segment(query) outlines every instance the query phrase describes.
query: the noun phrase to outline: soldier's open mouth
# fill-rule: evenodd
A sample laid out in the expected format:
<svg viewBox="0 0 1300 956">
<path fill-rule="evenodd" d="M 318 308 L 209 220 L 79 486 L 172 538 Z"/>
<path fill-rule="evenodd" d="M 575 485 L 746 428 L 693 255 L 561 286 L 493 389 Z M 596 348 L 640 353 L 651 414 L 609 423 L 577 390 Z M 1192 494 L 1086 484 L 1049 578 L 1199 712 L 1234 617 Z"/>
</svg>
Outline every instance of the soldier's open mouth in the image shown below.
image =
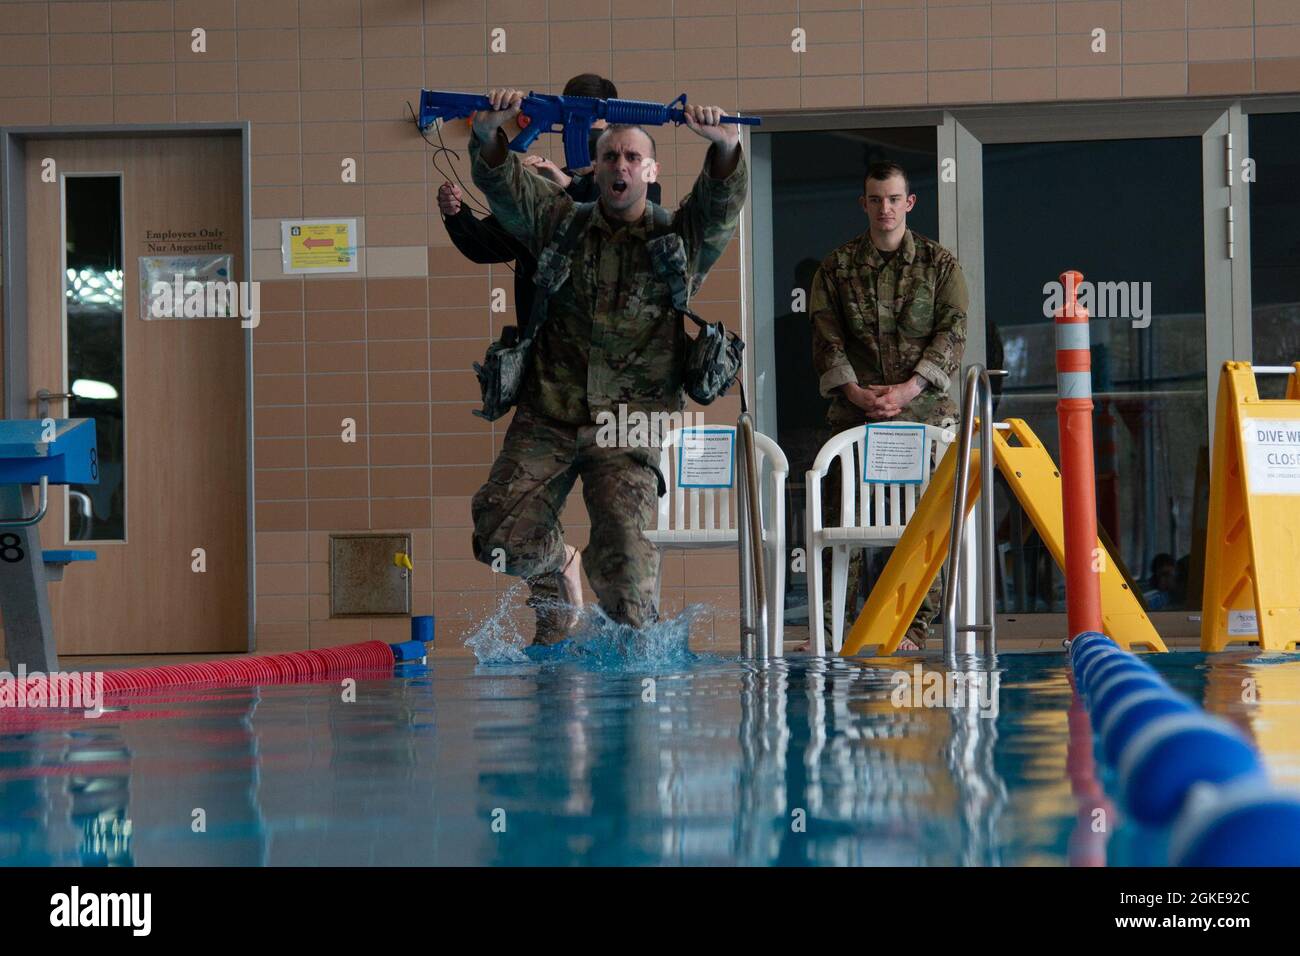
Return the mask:
<svg viewBox="0 0 1300 956">
<path fill-rule="evenodd" d="M 629 184 L 625 181 L 620 179 L 615 181 L 611 184 L 611 188 L 615 195 L 623 195 L 627 190 Z"/>
</svg>

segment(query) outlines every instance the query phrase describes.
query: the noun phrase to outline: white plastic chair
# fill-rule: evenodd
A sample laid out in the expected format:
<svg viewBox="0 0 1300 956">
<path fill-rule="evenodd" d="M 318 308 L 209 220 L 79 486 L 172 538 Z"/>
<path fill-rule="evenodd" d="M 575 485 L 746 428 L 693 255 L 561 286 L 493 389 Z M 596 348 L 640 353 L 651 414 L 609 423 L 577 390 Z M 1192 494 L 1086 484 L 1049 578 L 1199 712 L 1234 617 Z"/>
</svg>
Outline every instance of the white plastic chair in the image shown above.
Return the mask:
<svg viewBox="0 0 1300 956">
<path fill-rule="evenodd" d="M 866 426 L 860 425 L 833 436 L 819 451 L 812 469 L 807 472 L 805 521 L 807 556 L 809 634 L 819 657 L 826 652 L 823 616 L 824 594 L 822 551 L 832 548 L 832 646 L 836 653 L 842 648 L 850 553 L 855 548 L 891 547 L 898 542 L 937 466 L 956 437 L 954 431 L 925 424 L 924 470 L 922 484 L 887 483 L 866 484 L 862 478 Z M 823 527 L 821 484 L 837 461 L 841 470 L 841 506 L 839 527 Z M 918 427 L 916 422 L 873 423 L 873 427 Z"/>
<path fill-rule="evenodd" d="M 685 429 L 679 428 L 665 433 L 661 446 L 660 466 L 668 491 L 659 500 L 657 527 L 646 532 L 646 537 L 657 545 L 661 551 L 715 548 L 740 545 L 737 525 L 735 484 L 739 477 L 739 467 L 733 468 L 732 488 L 683 488 L 678 483 L 678 461 Z M 785 543 L 785 488 L 789 468 L 787 458 L 774 440 L 755 431 L 755 440 L 760 480 L 765 472 L 770 472 L 766 495 L 760 486 L 759 503 L 764 549 L 770 648 L 773 656 L 782 656 L 784 633 L 783 621 L 786 566 Z M 734 436 L 735 426 L 711 425 L 704 426 L 711 431 L 728 431 Z"/>
</svg>

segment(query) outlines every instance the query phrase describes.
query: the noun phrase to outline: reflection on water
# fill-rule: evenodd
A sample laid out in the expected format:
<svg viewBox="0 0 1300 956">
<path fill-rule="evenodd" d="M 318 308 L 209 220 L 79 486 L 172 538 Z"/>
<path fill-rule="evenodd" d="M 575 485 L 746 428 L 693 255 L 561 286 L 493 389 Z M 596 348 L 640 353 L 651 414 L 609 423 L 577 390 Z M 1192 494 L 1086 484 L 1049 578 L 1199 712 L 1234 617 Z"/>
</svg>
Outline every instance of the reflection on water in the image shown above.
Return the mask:
<svg viewBox="0 0 1300 956">
<path fill-rule="evenodd" d="M 692 653 L 667 638 L 653 653 L 620 659 L 610 645 L 578 646 L 543 660 L 436 658 L 430 667 L 410 666 L 393 679 L 359 680 L 351 703 L 336 682 L 251 689 L 169 691 L 134 698 L 95 722 L 58 718 L 39 728 L 0 724 L 0 863 L 35 865 L 483 864 L 1084 865 L 1161 862 L 1163 837 L 1129 827 L 1105 798 L 1114 784 L 1091 760 L 1091 743 L 1060 654 L 1004 655 L 985 679 L 997 702 L 991 710 L 973 696 L 961 706 L 896 706 L 892 693 L 898 672 L 943 667 L 937 659 L 742 661 Z M 1300 656 L 1241 651 L 1212 656 L 1183 652 L 1154 660 L 1172 684 L 1247 730 L 1259 744 L 1278 783 L 1300 787 Z M 1099 806 L 1108 818 L 1105 832 L 1091 829 Z"/>
</svg>

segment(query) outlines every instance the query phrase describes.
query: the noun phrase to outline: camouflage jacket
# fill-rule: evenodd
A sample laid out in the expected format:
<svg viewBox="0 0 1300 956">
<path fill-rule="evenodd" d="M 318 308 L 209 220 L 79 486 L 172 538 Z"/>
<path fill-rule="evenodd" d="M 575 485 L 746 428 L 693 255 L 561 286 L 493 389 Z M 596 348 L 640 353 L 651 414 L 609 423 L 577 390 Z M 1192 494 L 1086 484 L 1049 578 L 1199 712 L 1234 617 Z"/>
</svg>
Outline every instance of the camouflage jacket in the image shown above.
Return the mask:
<svg viewBox="0 0 1300 956">
<path fill-rule="evenodd" d="M 651 202 L 641 220 L 615 229 L 597 207 L 570 256 L 569 280 L 549 298 L 547 322 L 531 351 L 519 402 L 549 417 L 572 424 L 591 424 L 602 411 L 617 414 L 620 403 L 630 412 L 678 412 L 684 407 L 683 380 L 687 340 L 685 325 L 674 307 L 669 286 L 655 271 L 647 245 L 654 219 Z M 510 151 L 501 166 L 490 167 L 481 159 L 478 138 L 471 136 L 472 175 L 500 224 L 539 257 L 575 207 L 574 200 L 552 182 L 526 171 L 518 154 Z M 671 216 L 671 232 L 681 237 L 688 292 L 694 294 L 733 236 L 747 189 L 747 164 L 742 154 L 734 171 L 723 180 L 708 175 L 711 150 L 691 192 Z"/>
<path fill-rule="evenodd" d="M 866 412 L 848 401 L 837 389 L 845 383 L 894 385 L 920 374 L 929 384 L 895 419 L 939 424 L 957 417 L 957 407 L 947 390 L 960 369 L 966 336 L 967 291 L 961 268 L 952 254 L 936 242 L 907 230 L 897 253 L 886 263 L 866 232 L 835 250 L 820 264 L 810 296 L 814 364 L 822 396 L 833 396 L 827 418 L 834 427 L 846 427 L 869 420 Z"/>
</svg>

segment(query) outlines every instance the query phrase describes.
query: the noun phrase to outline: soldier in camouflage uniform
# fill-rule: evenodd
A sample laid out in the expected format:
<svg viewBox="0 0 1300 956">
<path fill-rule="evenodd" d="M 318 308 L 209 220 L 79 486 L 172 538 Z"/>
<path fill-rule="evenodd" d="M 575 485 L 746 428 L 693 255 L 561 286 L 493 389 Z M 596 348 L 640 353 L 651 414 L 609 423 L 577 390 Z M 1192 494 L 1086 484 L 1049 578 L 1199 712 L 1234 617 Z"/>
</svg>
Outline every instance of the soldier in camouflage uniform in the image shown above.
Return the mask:
<svg viewBox="0 0 1300 956">
<path fill-rule="evenodd" d="M 908 421 L 945 426 L 955 423 L 959 412 L 948 390 L 960 370 L 966 335 L 967 290 L 960 266 L 947 248 L 906 228 L 906 215 L 915 205 L 903 168 L 891 163 L 875 163 L 868 169 L 861 203 L 870 220 L 869 230 L 835 250 L 821 262 L 810 295 L 814 365 L 822 395 L 831 397 L 826 437 L 869 422 Z M 940 585 L 937 577 L 907 634 L 903 649 L 922 648 L 939 608 Z M 833 467 L 823 494 L 828 523 L 839 521 L 839 469 Z M 856 608 L 856 583 L 861 576 L 862 551 L 856 551 L 849 572 L 848 612 Z"/>
<path fill-rule="evenodd" d="M 514 417 L 489 477 L 472 501 L 474 554 L 486 564 L 503 555 L 505 572 L 526 578 L 538 619 L 536 642 L 547 644 L 563 639 L 572 613 L 563 600 L 565 555 L 559 516 L 575 480 L 580 476 L 592 534 L 582 557 L 590 583 L 605 611 L 615 620 L 637 627 L 654 622 L 658 551 L 645 536 L 665 487 L 658 471 L 658 436 L 646 447 L 601 447 L 597 416 L 618 414 L 679 412 L 684 407 L 683 382 L 687 337 L 671 286 L 694 293 L 733 236 L 747 189 L 747 170 L 736 127 L 720 125 L 721 108 L 688 106 L 687 126 L 712 143 L 693 189 L 673 214 L 646 200 L 647 185 L 657 176 L 653 139 L 640 127 L 612 126 L 602 135 L 594 161 L 600 202 L 588 210 L 570 254 L 556 255 L 557 238 L 565 234 L 581 208 L 555 183 L 527 173 L 518 154 L 509 151 L 501 124 L 516 115 L 523 95 L 514 89 L 491 92 L 494 110 L 477 113 L 471 140 L 472 174 L 498 221 L 539 259 L 538 284 L 549 283 L 547 319 L 532 348 Z"/>
</svg>

